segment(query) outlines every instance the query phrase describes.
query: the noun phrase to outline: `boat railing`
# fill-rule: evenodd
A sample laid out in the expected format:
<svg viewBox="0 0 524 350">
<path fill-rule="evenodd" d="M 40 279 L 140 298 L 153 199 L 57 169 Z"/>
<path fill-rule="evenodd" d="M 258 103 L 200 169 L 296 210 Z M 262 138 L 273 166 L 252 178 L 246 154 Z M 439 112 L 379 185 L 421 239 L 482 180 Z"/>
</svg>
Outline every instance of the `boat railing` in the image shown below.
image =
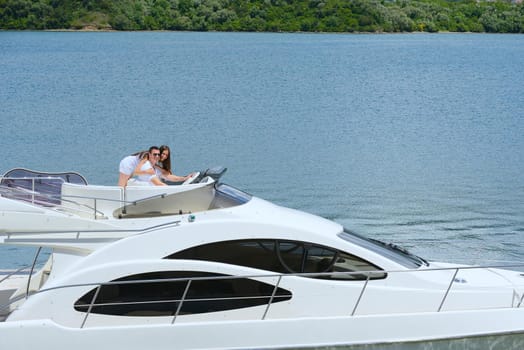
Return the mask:
<svg viewBox="0 0 524 350">
<path fill-rule="evenodd" d="M 150 200 L 156 198 L 165 198 L 168 193 L 163 193 L 151 196 L 132 201 L 128 201 L 121 199 L 116 199 L 97 197 L 91 196 L 69 195 L 63 195 L 60 197 L 62 200 L 72 204 L 78 205 L 80 209 L 83 207 L 89 210 L 94 219 L 107 218 L 106 214 L 98 209 L 101 202 L 110 202 L 117 203 L 117 207 L 121 207 L 126 205 L 130 205 L 135 206 L 144 201 Z M 84 200 L 93 201 L 93 206 L 78 202 L 72 199 L 77 199 Z M 68 205 L 66 208 L 68 210 L 75 210 Z"/>
<path fill-rule="evenodd" d="M 169 194 L 161 193 L 131 201 L 120 199 L 107 198 L 92 196 L 61 194 L 61 185 L 67 182 L 63 178 L 50 176 L 40 177 L 0 177 L 0 195 L 7 198 L 27 202 L 31 204 L 62 212 L 66 212 L 78 215 L 83 215 L 95 219 L 107 219 L 107 214 L 100 210 L 100 203 L 115 203 L 115 209 L 124 206 L 136 206 L 143 202 L 158 198 L 164 198 Z M 45 180 L 46 187 L 50 192 L 45 192 L 37 191 L 38 188 L 37 183 Z M 32 185 L 24 187 L 16 185 L 16 182 L 11 183 L 10 180 L 15 181 L 19 180 L 28 182 Z M 85 203 L 87 202 L 92 203 L 92 205 Z"/>
<path fill-rule="evenodd" d="M 60 193 L 62 184 L 65 183 L 63 178 L 51 176 L 29 177 L 10 177 L 0 176 L 0 194 L 7 198 L 20 200 L 36 204 L 52 206 L 56 205 L 59 198 L 56 194 Z M 45 183 L 45 192 L 38 190 L 40 183 Z M 44 200 L 49 198 L 49 201 Z"/>
<path fill-rule="evenodd" d="M 26 291 L 26 297 L 27 297 L 29 293 L 29 289 L 31 278 L 35 270 L 35 267 L 39 257 L 42 250 L 42 247 L 38 247 L 38 248 L 34 257 L 31 265 L 25 265 L 15 270 L 7 272 L 7 274 L 5 275 L 0 275 L 1 276 L 0 281 L 0 285 L 5 281 L 6 281 L 11 277 L 16 275 L 20 275 L 23 271 L 27 271 L 28 279 Z"/>
<path fill-rule="evenodd" d="M 105 214 L 101 211 L 97 209 L 96 201 L 102 199 L 98 198 L 83 197 L 86 199 L 90 199 L 94 200 L 95 205 L 92 206 L 72 200 L 65 197 L 74 197 L 72 196 L 67 196 L 61 195 L 61 196 L 45 194 L 36 192 L 34 193 L 30 193 L 14 188 L 10 190 L 10 195 L 3 195 L 7 193 L 0 189 L 0 194 L 11 199 L 15 199 L 30 202 L 31 204 L 40 206 L 57 211 L 71 213 L 79 215 L 84 214 L 89 217 L 96 219 L 106 218 Z M 26 198 L 31 194 L 31 199 Z"/>
<path fill-rule="evenodd" d="M 60 199 L 69 203 L 77 205 L 81 208 L 83 207 L 89 209 L 94 219 L 107 218 L 106 214 L 98 209 L 100 205 L 100 202 L 108 202 L 118 204 L 114 207 L 118 208 L 123 207 L 122 211 L 125 215 L 125 206 L 136 206 L 143 202 L 158 198 L 164 198 L 169 194 L 165 193 L 158 194 L 146 197 L 131 201 L 121 199 L 117 199 L 97 197 L 91 196 L 69 195 L 61 195 Z M 73 200 L 73 199 L 80 200 L 86 200 L 94 202 L 92 206 Z M 67 205 L 66 210 L 75 210 Z"/>
<path fill-rule="evenodd" d="M 42 250 L 42 247 L 39 247 L 34 257 L 31 265 L 26 265 L 19 268 L 15 270 L 9 272 L 5 275 L 0 275 L 0 287 L 4 281 L 8 281 L 11 277 L 21 275 L 23 271 L 25 276 L 27 273 L 27 277 L 26 288 L 24 296 L 23 297 L 27 298 L 29 296 L 32 277 L 34 274 L 37 261 L 40 254 Z M 6 315 L 2 312 L 6 309 L 4 308 L 0 308 L 0 321 L 5 320 Z M 17 299 L 16 301 L 21 300 Z"/>
<path fill-rule="evenodd" d="M 35 205 L 59 211 L 80 214 L 92 215 L 96 219 L 105 217 L 104 213 L 96 209 L 96 200 L 94 207 L 68 199 L 76 196 L 67 196 L 61 194 L 61 187 L 66 182 L 62 177 L 48 176 L 41 176 L 39 177 L 0 177 L 0 195 L 6 198 L 26 202 Z M 44 181 L 46 192 L 38 191 L 38 185 Z"/>
<path fill-rule="evenodd" d="M 457 277 L 459 271 L 468 270 L 509 268 L 524 268 L 524 263 L 518 264 L 506 265 L 468 266 L 406 270 L 376 271 L 341 272 L 307 273 L 279 274 L 262 274 L 226 276 L 196 277 L 149 279 L 75 284 L 51 287 L 30 292 L 26 295 L 20 295 L 4 305 L 0 305 L 0 315 L 13 304 L 29 296 L 70 288 L 91 287 L 91 291 L 95 291 L 87 303 L 81 305 L 85 310 L 79 328 L 84 328 L 90 316 L 97 313 L 94 308 L 113 307 L 118 306 L 122 307 L 153 304 L 158 305 L 169 305 L 165 308 L 170 310 L 169 322 L 174 325 L 178 317 L 183 315 L 182 310 L 187 303 L 204 302 L 214 302 L 239 301 L 251 299 L 264 299 L 268 302 L 260 305 L 264 306 L 259 316 L 251 319 L 260 320 L 265 320 L 270 310 L 276 303 L 275 299 L 284 295 L 277 292 L 286 278 L 299 277 L 315 277 L 328 278 L 334 276 L 368 275 L 365 280 L 355 281 L 362 284 L 358 297 L 351 307 L 351 311 L 348 316 L 356 316 L 360 315 L 357 311 L 369 288 L 373 275 L 415 273 L 425 273 L 433 271 L 449 271 L 452 275 L 445 290 L 441 290 L 442 296 L 438 306 L 421 312 L 447 312 L 442 307 L 453 293 L 453 284 L 462 282 Z M 251 296 L 217 296 L 201 298 L 188 297 L 192 287 L 197 281 L 207 281 L 246 279 L 262 280 L 270 277 L 276 281 L 271 292 L 267 294 Z M 176 298 L 168 299 L 163 298 L 159 299 L 132 301 L 99 302 L 98 298 L 103 288 L 114 285 L 118 286 L 125 285 L 169 283 L 174 282 L 185 283 L 182 295 Z M 513 298 L 507 306 L 498 306 L 498 308 L 523 308 L 524 296 L 524 286 L 515 286 L 508 283 L 508 287 L 513 288 Z M 476 310 L 487 309 L 492 309 L 494 306 L 476 307 Z M 520 293 L 514 288 L 521 287 Z M 471 310 L 471 308 L 464 307 L 464 310 Z M 457 312 L 457 307 L 452 309 Z"/>
<path fill-rule="evenodd" d="M 46 230 L 20 231 L 11 231 L 1 232 L 0 234 L 4 236 L 8 240 L 10 240 L 17 236 L 34 235 L 64 234 L 71 234 L 74 239 L 78 239 L 84 235 L 104 233 L 124 233 L 141 234 L 160 229 L 173 226 L 178 226 L 181 221 L 179 220 L 174 220 L 172 221 L 166 222 L 159 224 L 138 228 L 130 229 L 132 228 L 118 229 L 104 229 L 82 230 L 76 230 L 72 229 L 68 230 L 54 230 L 50 231 Z"/>
</svg>

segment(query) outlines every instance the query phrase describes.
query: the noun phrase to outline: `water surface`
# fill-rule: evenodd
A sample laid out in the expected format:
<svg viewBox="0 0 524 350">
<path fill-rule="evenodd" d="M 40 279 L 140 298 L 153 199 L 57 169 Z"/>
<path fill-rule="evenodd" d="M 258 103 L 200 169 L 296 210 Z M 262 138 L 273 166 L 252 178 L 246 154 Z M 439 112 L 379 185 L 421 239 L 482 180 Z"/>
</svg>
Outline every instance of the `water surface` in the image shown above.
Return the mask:
<svg viewBox="0 0 524 350">
<path fill-rule="evenodd" d="M 324 216 L 366 235 L 402 245 L 429 259 L 472 263 L 523 261 L 524 209 L 524 98 L 522 94 L 524 37 L 511 35 L 455 34 L 357 35 L 328 34 L 124 33 L 0 32 L 0 115 L 3 122 L 0 143 L 4 156 L 0 165 L 1 173 L 17 166 L 50 171 L 75 170 L 85 175 L 92 184 L 116 184 L 119 159 L 153 144 L 169 144 L 175 152 L 175 169 L 178 175 L 216 165 L 228 166 L 224 181 L 271 201 Z M 25 249 L 0 247 L 0 267 L 12 268 L 31 258 Z"/>
</svg>

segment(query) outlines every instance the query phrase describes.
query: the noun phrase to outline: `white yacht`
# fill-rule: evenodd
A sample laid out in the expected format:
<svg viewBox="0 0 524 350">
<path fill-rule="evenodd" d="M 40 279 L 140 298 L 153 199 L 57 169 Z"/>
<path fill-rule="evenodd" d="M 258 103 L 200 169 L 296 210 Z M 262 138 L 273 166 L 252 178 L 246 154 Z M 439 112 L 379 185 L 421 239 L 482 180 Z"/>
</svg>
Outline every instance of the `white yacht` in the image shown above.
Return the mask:
<svg viewBox="0 0 524 350">
<path fill-rule="evenodd" d="M 0 275 L 0 349 L 36 349 L 52 343 L 81 350 L 104 348 L 109 344 L 121 349 L 256 349 L 330 347 L 344 345 L 409 342 L 524 333 L 524 275 L 521 266 L 466 266 L 427 261 L 397 246 L 360 236 L 329 220 L 273 204 L 220 182 L 225 169 L 216 167 L 194 177 L 185 184 L 169 186 L 130 186 L 126 187 L 90 185 L 77 173 L 49 174 L 16 169 L 4 175 L 0 183 L 0 244 L 26 245 L 49 252 L 47 262 L 37 269 L 34 262 L 28 269 Z"/>
</svg>

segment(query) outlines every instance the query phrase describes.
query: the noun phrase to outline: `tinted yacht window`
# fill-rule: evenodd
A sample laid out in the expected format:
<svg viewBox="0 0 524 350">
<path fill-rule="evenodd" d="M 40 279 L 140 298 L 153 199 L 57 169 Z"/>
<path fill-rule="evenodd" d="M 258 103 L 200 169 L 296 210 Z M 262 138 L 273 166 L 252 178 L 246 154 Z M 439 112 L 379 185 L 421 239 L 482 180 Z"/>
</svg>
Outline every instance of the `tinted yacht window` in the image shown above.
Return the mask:
<svg viewBox="0 0 524 350">
<path fill-rule="evenodd" d="M 245 278 L 238 278 L 217 274 L 189 271 L 165 271 L 132 275 L 115 280 L 108 284 L 102 284 L 90 313 L 123 316 L 174 316 L 186 289 L 188 278 L 197 278 L 192 280 L 181 308 L 179 315 L 195 314 L 230 310 L 268 304 L 274 289 L 273 285 Z M 75 310 L 82 312 L 87 312 L 97 290 L 96 287 L 79 299 L 74 306 Z M 291 299 L 291 292 L 278 287 L 272 303 L 280 302 Z"/>
<path fill-rule="evenodd" d="M 344 280 L 366 280 L 368 273 L 371 279 L 385 278 L 386 274 L 378 267 L 356 256 L 328 247 L 300 241 L 254 239 L 250 240 L 223 241 L 190 248 L 166 257 L 168 259 L 191 259 L 212 261 L 231 264 L 266 270 L 284 274 L 301 273 L 314 273 L 317 275 L 305 276 L 313 278 Z M 379 271 L 373 273 L 370 271 Z"/>
</svg>

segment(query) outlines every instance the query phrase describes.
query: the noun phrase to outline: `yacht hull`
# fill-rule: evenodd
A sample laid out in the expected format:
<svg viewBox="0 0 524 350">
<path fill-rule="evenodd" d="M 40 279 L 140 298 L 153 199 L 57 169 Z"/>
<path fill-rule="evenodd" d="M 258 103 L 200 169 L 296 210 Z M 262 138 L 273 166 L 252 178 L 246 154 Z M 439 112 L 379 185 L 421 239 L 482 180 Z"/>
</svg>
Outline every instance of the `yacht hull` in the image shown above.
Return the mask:
<svg viewBox="0 0 524 350">
<path fill-rule="evenodd" d="M 0 349 L 38 349 L 60 344 L 59 348 L 81 350 L 97 348 L 138 349 L 285 349 L 341 347 L 376 344 L 401 344 L 491 336 L 514 335 L 524 336 L 524 273 L 506 268 L 522 268 L 522 263 L 509 266 L 471 266 L 429 262 L 393 244 L 366 238 L 343 228 L 340 224 L 309 214 L 276 205 L 214 180 L 184 186 L 139 187 L 97 186 L 65 182 L 61 177 L 42 187 L 48 177 L 19 177 L 0 184 L 0 243 L 41 247 L 52 250 L 43 267 L 35 271 L 40 247 L 24 277 L 11 275 L 0 279 Z"/>
<path fill-rule="evenodd" d="M 517 334 L 524 336 L 524 309 L 509 308 L 509 309 L 389 315 L 379 315 L 344 317 L 238 321 L 185 323 L 176 324 L 80 328 L 62 327 L 51 320 L 41 320 L 6 322 L 0 324 L 0 349 L 19 349 L 40 348 L 42 344 L 59 342 L 63 348 L 73 347 L 77 350 L 90 349 L 97 347 L 105 348 L 109 344 L 121 348 L 142 350 L 147 347 L 155 350 L 168 349 L 246 349 L 313 348 L 352 345 L 431 341 L 463 338 Z"/>
</svg>

